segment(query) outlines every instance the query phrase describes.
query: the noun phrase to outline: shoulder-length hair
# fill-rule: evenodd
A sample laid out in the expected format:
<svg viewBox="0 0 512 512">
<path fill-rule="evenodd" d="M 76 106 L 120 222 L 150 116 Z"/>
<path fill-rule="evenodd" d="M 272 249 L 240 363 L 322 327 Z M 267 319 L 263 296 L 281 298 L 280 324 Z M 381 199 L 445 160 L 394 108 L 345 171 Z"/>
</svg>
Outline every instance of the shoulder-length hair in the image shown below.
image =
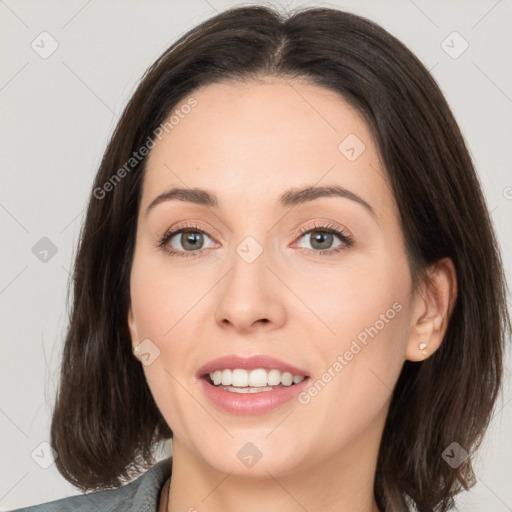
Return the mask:
<svg viewBox="0 0 512 512">
<path fill-rule="evenodd" d="M 329 8 L 302 8 L 287 16 L 265 6 L 233 7 L 203 22 L 180 38 L 148 69 L 124 111 L 108 145 L 94 183 L 80 239 L 73 273 L 73 300 L 62 360 L 61 379 L 51 426 L 51 443 L 58 453 L 56 464 L 62 475 L 76 487 L 87 490 L 117 487 L 153 462 L 153 443 L 173 436 L 155 403 L 140 365 L 132 355 L 127 316 L 130 299 L 129 281 L 146 156 L 133 161 L 134 152 L 148 144 L 179 102 L 201 87 L 221 81 L 249 82 L 265 76 L 304 79 L 337 92 L 364 117 L 374 137 L 396 199 L 412 274 L 417 278 L 429 266 L 444 257 L 452 259 L 457 273 L 458 295 L 441 348 L 419 364 L 406 361 L 395 387 L 378 456 L 374 492 L 381 511 L 407 511 L 413 502 L 419 511 L 446 510 L 454 505 L 454 494 L 475 484 L 470 458 L 454 469 L 441 458 L 444 450 L 455 441 L 470 454 L 480 445 L 501 387 L 506 332 L 511 329 L 506 307 L 506 287 L 497 244 L 481 188 L 461 132 L 436 82 L 418 59 L 401 42 L 373 22 L 353 14 Z"/>
</svg>

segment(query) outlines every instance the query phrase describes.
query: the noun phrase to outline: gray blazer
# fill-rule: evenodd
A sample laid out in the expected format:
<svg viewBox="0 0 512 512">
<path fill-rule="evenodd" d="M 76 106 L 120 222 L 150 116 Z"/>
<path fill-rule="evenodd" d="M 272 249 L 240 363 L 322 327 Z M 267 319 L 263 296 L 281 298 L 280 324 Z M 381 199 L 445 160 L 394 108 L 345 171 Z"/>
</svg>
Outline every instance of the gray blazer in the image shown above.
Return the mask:
<svg viewBox="0 0 512 512">
<path fill-rule="evenodd" d="M 96 492 L 74 496 L 34 506 L 22 508 L 11 512 L 143 512 L 157 512 L 159 503 L 159 497 L 163 486 L 171 474 L 171 457 L 159 462 L 135 480 L 117 489 Z"/>
</svg>

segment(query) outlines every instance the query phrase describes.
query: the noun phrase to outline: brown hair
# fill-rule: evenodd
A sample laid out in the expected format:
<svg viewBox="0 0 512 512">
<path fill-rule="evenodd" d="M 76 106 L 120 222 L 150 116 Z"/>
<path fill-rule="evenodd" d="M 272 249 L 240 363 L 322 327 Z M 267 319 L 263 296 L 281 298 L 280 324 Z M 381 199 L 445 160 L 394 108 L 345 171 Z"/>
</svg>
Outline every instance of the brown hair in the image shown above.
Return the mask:
<svg viewBox="0 0 512 512">
<path fill-rule="evenodd" d="M 144 168 L 147 158 L 142 159 L 107 193 L 97 193 L 152 135 L 178 103 L 199 87 L 225 80 L 250 81 L 265 76 L 305 79 L 336 91 L 365 117 L 375 139 L 397 202 L 410 263 L 415 276 L 440 259 L 449 256 L 456 267 L 459 294 L 441 348 L 421 363 L 405 362 L 394 392 L 380 448 L 374 487 L 375 498 L 382 511 L 407 511 L 413 503 L 419 511 L 448 511 L 457 492 L 474 484 L 470 459 L 453 469 L 440 455 L 454 441 L 471 454 L 476 450 L 489 423 L 502 380 L 502 361 L 506 331 L 511 329 L 505 302 L 505 283 L 497 244 L 481 189 L 460 130 L 437 84 L 417 58 L 398 40 L 373 22 L 350 13 L 326 8 L 302 8 L 287 17 L 265 6 L 233 7 L 200 24 L 173 44 L 148 70 L 125 109 L 103 157 L 93 188 L 74 266 L 74 290 L 69 329 L 65 341 L 60 384 L 51 427 L 51 443 L 58 453 L 57 468 L 68 481 L 84 490 L 117 487 L 153 462 L 152 451 L 155 442 L 173 436 L 150 394 L 142 368 L 132 355 L 127 316 L 130 299 L 129 281 Z"/>
</svg>

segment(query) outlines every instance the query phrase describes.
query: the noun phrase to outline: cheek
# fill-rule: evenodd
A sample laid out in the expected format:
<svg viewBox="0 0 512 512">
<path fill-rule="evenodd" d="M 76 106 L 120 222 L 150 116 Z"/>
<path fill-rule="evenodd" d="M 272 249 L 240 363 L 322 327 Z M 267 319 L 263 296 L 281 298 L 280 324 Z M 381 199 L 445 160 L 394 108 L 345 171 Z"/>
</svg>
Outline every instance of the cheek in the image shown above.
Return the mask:
<svg viewBox="0 0 512 512">
<path fill-rule="evenodd" d="M 136 255 L 133 263 L 130 283 L 131 291 L 131 303 L 137 329 L 139 341 L 149 339 L 158 355 L 151 364 L 143 366 L 147 382 L 156 403 L 175 435 L 186 437 L 186 431 L 182 420 L 191 403 L 190 395 L 183 388 L 189 389 L 195 379 L 193 376 L 196 368 L 192 366 L 198 340 L 191 333 L 191 324 L 201 324 L 196 320 L 200 309 L 198 302 L 211 286 L 211 279 L 202 272 L 183 272 L 170 271 L 164 256 Z"/>
<path fill-rule="evenodd" d="M 149 338 L 163 349 L 162 345 L 170 339 L 183 321 L 186 323 L 187 310 L 198 300 L 198 287 L 200 280 L 191 273 L 182 273 L 170 270 L 164 255 L 146 254 L 141 250 L 140 255 L 136 254 L 132 268 L 130 281 L 131 301 L 140 339 Z"/>
<path fill-rule="evenodd" d="M 325 355 L 342 353 L 350 348 L 351 342 L 356 340 L 366 348 L 370 348 L 371 340 L 381 340 L 371 350 L 381 353 L 392 347 L 398 348 L 404 341 L 405 328 L 408 324 L 408 318 L 404 312 L 410 297 L 411 281 L 407 260 L 401 253 L 391 254 L 381 251 L 363 255 L 357 254 L 352 258 L 342 262 L 335 268 L 314 272 L 303 271 L 295 275 L 291 273 L 286 277 L 286 282 L 291 283 L 296 294 L 303 299 L 312 314 L 299 316 L 291 320 L 298 324 L 305 324 L 305 319 L 309 318 L 308 323 L 315 327 L 316 334 L 312 338 L 316 348 Z"/>
<path fill-rule="evenodd" d="M 309 280 L 308 304 L 323 323 L 317 323 L 317 332 L 323 332 L 314 336 L 314 348 L 321 363 L 317 368 L 317 382 L 304 396 L 303 403 L 316 403 L 314 408 L 336 416 L 339 420 L 348 410 L 361 429 L 361 423 L 369 422 L 389 399 L 404 362 L 409 322 L 409 306 L 411 281 L 407 261 L 399 256 L 374 258 L 372 262 L 361 261 L 349 267 L 340 268 L 339 272 L 331 273 L 330 278 L 321 281 Z"/>
<path fill-rule="evenodd" d="M 151 340 L 153 349 L 158 355 L 151 364 L 142 365 L 147 382 L 156 404 L 175 436 L 185 437 L 187 428 L 184 428 L 182 419 L 185 404 L 190 404 L 190 396 L 184 393 L 182 385 L 188 387 L 189 383 L 183 380 L 183 370 L 190 359 L 191 347 L 182 328 L 186 323 L 185 311 L 181 311 L 182 305 L 189 302 L 183 296 L 187 288 L 163 278 L 163 272 L 153 274 L 147 267 L 140 273 L 134 267 L 132 282 L 132 305 L 140 340 Z"/>
</svg>

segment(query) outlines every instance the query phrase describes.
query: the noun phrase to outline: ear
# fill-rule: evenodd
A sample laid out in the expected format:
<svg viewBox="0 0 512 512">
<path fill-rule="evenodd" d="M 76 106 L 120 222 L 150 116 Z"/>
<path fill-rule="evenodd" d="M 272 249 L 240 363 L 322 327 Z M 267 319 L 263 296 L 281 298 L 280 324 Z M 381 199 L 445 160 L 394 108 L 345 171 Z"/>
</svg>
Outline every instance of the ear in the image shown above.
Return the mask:
<svg viewBox="0 0 512 512">
<path fill-rule="evenodd" d="M 139 346 L 139 340 L 138 333 L 134 316 L 131 303 L 128 310 L 128 325 L 131 337 L 132 351 L 135 356 L 138 360 L 136 352 L 134 352 L 135 347 Z"/>
<path fill-rule="evenodd" d="M 427 269 L 427 277 L 416 290 L 411 320 L 410 335 L 406 350 L 406 359 L 412 361 L 420 361 L 426 359 L 439 348 L 443 340 L 457 296 L 457 281 L 455 268 L 450 258 L 443 258 Z"/>
</svg>

